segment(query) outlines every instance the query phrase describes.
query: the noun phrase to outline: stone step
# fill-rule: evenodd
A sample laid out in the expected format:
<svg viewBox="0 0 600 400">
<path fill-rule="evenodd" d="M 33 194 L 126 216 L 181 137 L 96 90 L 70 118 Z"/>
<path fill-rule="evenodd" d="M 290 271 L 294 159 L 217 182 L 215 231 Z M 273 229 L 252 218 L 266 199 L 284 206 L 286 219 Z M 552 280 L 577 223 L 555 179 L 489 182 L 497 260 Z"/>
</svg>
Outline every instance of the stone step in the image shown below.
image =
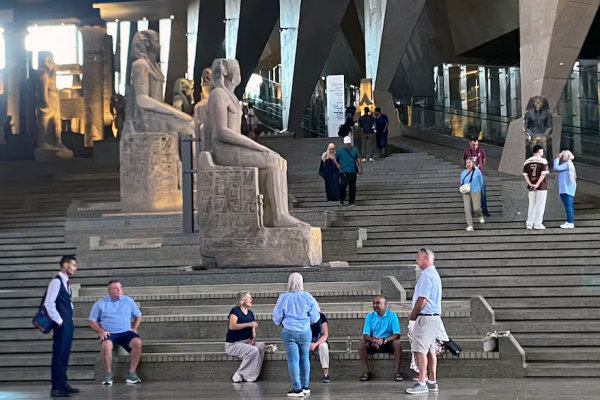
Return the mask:
<svg viewBox="0 0 600 400">
<path fill-rule="evenodd" d="M 36 354 L 43 353 L 52 353 L 52 340 L 34 340 L 32 341 L 22 341 L 0 342 L 0 360 L 7 354 L 24 353 Z M 85 355 L 90 355 L 80 353 L 95 353 L 92 355 L 98 355 L 100 348 L 100 343 L 97 337 L 90 339 L 77 339 L 73 341 L 71 349 L 72 354 Z"/>
<path fill-rule="evenodd" d="M 570 231 L 566 234 L 559 232 L 546 232 L 551 230 L 547 229 L 544 234 L 531 233 L 531 230 L 519 230 L 511 235 L 489 235 L 492 232 L 476 231 L 477 235 L 468 235 L 475 232 L 465 232 L 467 235 L 442 237 L 413 238 L 416 235 L 411 235 L 412 238 L 391 238 L 379 237 L 386 234 L 372 234 L 368 232 L 368 240 L 362 242 L 362 247 L 393 246 L 435 246 L 473 244 L 481 244 L 479 245 L 508 243 L 513 244 L 521 244 L 526 241 L 528 243 L 557 243 L 587 242 L 600 241 L 600 232 L 596 233 L 591 233 L 586 230 L 585 233 L 571 233 L 571 229 L 561 231 Z"/>
<path fill-rule="evenodd" d="M 426 187 L 419 181 L 413 181 L 397 182 L 393 185 L 387 184 L 373 184 L 366 180 L 361 184 L 357 184 L 357 193 L 368 193 L 372 195 L 375 191 L 380 194 L 401 194 L 405 193 L 420 194 L 437 193 L 446 191 L 455 194 L 459 191 L 454 182 L 450 182 L 446 179 L 438 182 L 428 182 L 426 183 L 435 186 L 435 190 Z M 311 185 L 315 187 L 305 187 L 289 188 L 294 195 L 304 193 L 312 193 L 323 190 L 323 181 L 317 180 Z M 488 184 L 486 182 L 486 189 L 500 191 L 500 185 L 493 185 L 491 182 L 488 189 Z"/>
<path fill-rule="evenodd" d="M 448 268 L 500 268 L 504 266 L 508 268 L 513 267 L 542 267 L 546 266 L 550 267 L 557 266 L 564 267 L 567 265 L 579 266 L 596 265 L 600 265 L 600 257 L 585 257 L 571 258 L 553 257 L 551 258 L 541 257 L 535 258 L 495 259 L 483 259 L 477 260 L 473 259 L 457 260 L 439 260 L 437 268 L 441 269 Z M 414 268 L 416 265 L 414 260 L 409 261 L 393 261 L 387 262 L 377 261 L 353 262 L 350 267 L 355 268 L 363 268 L 384 267 L 393 268 L 410 267 Z M 336 258 L 339 260 L 348 259 L 349 256 Z M 415 248 L 415 256 L 418 249 L 419 248 Z"/>
<path fill-rule="evenodd" d="M 204 353 L 208 352 L 223 353 L 225 342 L 208 340 L 202 341 L 144 341 L 144 353 L 148 354 L 153 353 Z M 458 344 L 464 351 L 482 351 L 482 343 L 480 338 L 457 338 L 455 337 L 451 339 Z M 330 337 L 327 341 L 331 351 L 347 351 L 347 337 Z M 269 344 L 275 344 L 280 351 L 284 351 L 285 347 L 280 338 L 269 338 L 257 337 L 257 340 Z M 358 352 L 358 343 L 362 336 L 351 336 L 351 349 Z M 402 338 L 401 343 L 403 348 L 410 349 L 408 339 Z"/>
<path fill-rule="evenodd" d="M 51 377 L 50 367 L 44 366 L 42 367 L 0 367 L 0 381 L 5 382 L 13 383 L 25 381 L 29 382 L 34 381 L 49 381 Z M 68 375 L 69 381 L 90 381 L 95 379 L 95 369 L 91 366 L 76 366 L 68 369 Z"/>
<path fill-rule="evenodd" d="M 24 343 L 43 342 L 52 343 L 52 334 L 45 335 L 31 325 L 31 327 L 15 329 L 0 329 L 0 343 L 6 342 L 7 343 Z M 92 340 L 90 339 L 98 340 L 98 335 L 88 327 L 86 321 L 82 321 L 80 328 L 74 330 L 74 339 L 85 339 Z"/>
<path fill-rule="evenodd" d="M 542 348 L 549 347 L 600 347 L 600 335 L 593 333 L 574 333 L 519 333 L 515 336 L 518 342 L 522 347 L 533 348 L 538 347 Z"/>
<path fill-rule="evenodd" d="M 502 321 L 498 323 L 498 331 L 508 330 L 516 336 L 521 333 L 562 333 L 566 334 L 581 333 L 600 333 L 600 320 L 572 321 L 574 320 L 557 320 L 555 321 L 529 321 L 526 323 L 519 321 Z"/>
<path fill-rule="evenodd" d="M 439 188 L 434 192 L 428 192 L 418 185 L 415 184 L 413 188 L 405 186 L 401 188 L 382 190 L 375 188 L 370 188 L 370 190 L 358 189 L 356 194 L 356 198 L 363 201 L 392 200 L 410 200 L 414 199 L 428 201 L 433 203 L 448 198 L 454 199 L 461 198 L 459 193 L 452 187 L 444 188 Z M 323 196 L 323 186 L 310 191 L 294 191 L 293 194 L 301 203 L 313 201 L 318 196 Z M 486 193 L 489 198 L 499 198 L 502 191 L 489 188 Z"/>
<path fill-rule="evenodd" d="M 528 347 L 524 347 L 527 362 L 582 362 L 600 362 L 600 348 L 580 347 L 550 347 L 546 348 Z"/>
<path fill-rule="evenodd" d="M 464 213 L 460 216 L 436 218 L 436 224 L 426 220 L 421 216 L 414 218 L 405 217 L 401 218 L 395 217 L 373 218 L 374 217 L 365 218 L 347 217 L 343 220 L 334 222 L 334 227 L 357 228 L 363 228 L 367 229 L 368 233 L 397 232 L 426 232 L 427 235 L 431 235 L 435 231 L 442 231 L 446 232 L 451 231 L 465 231 L 465 218 Z M 521 229 L 525 231 L 525 222 L 500 222 L 492 216 L 486 223 L 481 225 L 477 224 L 475 232 L 467 232 L 474 236 L 481 231 L 493 231 L 492 234 L 507 229 Z M 582 231 L 582 228 L 594 227 L 600 227 L 600 220 L 596 219 L 596 215 L 586 215 L 586 220 L 576 221 L 576 228 L 569 230 L 575 233 Z M 541 231 L 534 230 L 532 234 L 545 234 L 548 232 L 554 233 L 564 231 L 558 227 L 565 221 L 558 221 L 546 220 L 544 223 L 548 229 Z M 418 237 L 416 233 L 413 237 Z"/>
<path fill-rule="evenodd" d="M 124 288 L 124 293 L 140 301 L 149 300 L 151 296 L 170 295 L 177 294 L 181 295 L 190 294 L 201 294 L 208 298 L 209 297 L 227 299 L 235 299 L 240 291 L 250 291 L 253 297 L 264 297 L 277 298 L 279 294 L 286 291 L 286 283 L 267 283 L 262 284 L 219 285 L 184 285 L 178 286 L 128 287 Z M 363 282 L 306 282 L 304 286 L 307 291 L 314 295 L 331 294 L 328 292 L 335 292 L 336 295 L 342 296 L 356 294 L 362 294 L 363 292 L 375 294 L 381 290 L 380 282 L 374 281 L 365 281 Z M 97 288 L 89 287 L 84 287 L 79 292 L 80 298 L 88 297 L 92 297 L 96 299 L 106 294 L 106 287 Z M 77 298 L 76 301 L 83 301 Z"/>
<path fill-rule="evenodd" d="M 4 230 L 13 229 L 18 229 L 41 228 L 60 228 L 65 226 L 65 221 L 57 221 L 55 222 L 34 222 L 4 223 L 0 223 L 0 231 Z"/>
<path fill-rule="evenodd" d="M 443 298 L 448 299 L 468 299 L 474 296 L 481 296 L 495 298 L 535 297 L 552 297 L 556 296 L 567 297 L 567 296 L 580 297 L 600 296 L 600 293 L 593 287 L 566 287 L 554 286 L 552 287 L 524 287 L 502 288 L 494 288 L 490 287 L 476 288 L 463 287 L 459 288 L 443 288 Z M 413 289 L 406 288 L 407 298 L 412 298 Z M 402 284 L 408 286 L 408 283 L 402 282 Z"/>
<path fill-rule="evenodd" d="M 468 252 L 467 256 L 472 252 L 477 252 L 484 249 L 489 256 L 480 258 L 501 258 L 500 252 L 526 252 L 532 249 L 533 245 L 529 242 L 522 242 L 473 244 L 439 244 L 435 245 L 435 252 L 439 259 L 445 259 L 450 254 L 457 252 Z M 535 251 L 556 250 L 571 250 L 584 249 L 595 250 L 600 248 L 600 241 L 571 241 L 567 242 L 561 241 L 535 241 Z M 410 246 L 376 242 L 369 244 L 368 240 L 363 247 L 357 250 L 359 254 L 412 253 L 418 250 L 419 245 L 410 245 Z M 585 255 L 579 252 L 580 257 Z"/>
<path fill-rule="evenodd" d="M 438 260 L 491 259 L 495 260 L 514 259 L 532 259 L 539 256 L 539 252 L 535 250 L 520 250 L 516 251 L 506 250 L 504 251 L 475 251 L 470 253 L 436 252 L 436 256 Z M 391 261 L 402 262 L 408 262 L 413 261 L 419 248 L 418 247 L 413 250 L 406 253 L 396 253 L 392 250 L 383 248 L 378 252 L 373 251 L 374 248 L 358 249 L 359 254 L 336 257 L 330 259 L 344 260 L 350 262 L 387 262 Z M 586 250 L 582 254 L 582 250 L 544 250 L 544 256 L 551 258 L 561 258 L 565 263 L 570 258 L 579 258 L 596 257 L 600 257 L 600 250 L 596 249 Z"/>
<path fill-rule="evenodd" d="M 561 266 L 534 267 L 528 268 L 517 267 L 495 268 L 491 267 L 473 268 L 460 268 L 456 267 L 446 268 L 441 264 L 437 269 L 439 274 L 442 278 L 451 277 L 466 277 L 501 276 L 511 276 L 515 277 L 524 276 L 563 275 L 584 275 L 589 274 L 596 275 L 600 275 L 600 266 L 595 265 L 585 266 L 571 266 L 567 267 Z M 518 299 L 512 299 L 511 301 L 515 301 Z"/>
<path fill-rule="evenodd" d="M 586 307 L 578 308 L 563 308 L 541 309 L 534 310 L 526 309 L 504 310 L 505 309 L 495 310 L 496 321 L 522 321 L 528 323 L 525 321 L 538 320 L 576 320 L 580 321 L 585 320 L 600 320 L 600 301 L 595 301 Z M 589 308 L 595 304 L 599 306 L 595 308 Z"/>
<path fill-rule="evenodd" d="M 600 362 L 582 362 L 574 363 L 552 362 L 528 362 L 525 372 L 525 377 L 537 377 L 542 378 L 549 377 L 572 378 L 593 378 L 600 377 Z"/>
<path fill-rule="evenodd" d="M 420 187 L 421 189 L 426 188 L 430 191 L 435 191 L 442 188 L 450 188 L 454 187 L 454 193 L 458 192 L 458 187 L 460 183 L 455 174 L 450 174 L 443 176 L 433 175 L 416 175 L 408 177 L 404 177 L 376 179 L 372 179 L 359 177 L 357 184 L 357 192 L 364 191 L 368 191 L 376 189 L 387 190 L 399 190 L 405 187 L 412 189 L 413 192 Z M 303 191 L 309 191 L 323 188 L 323 181 L 316 177 L 313 182 L 289 184 L 288 188 L 293 193 Z M 493 189 L 495 185 L 490 181 L 490 189 Z M 488 184 L 486 181 L 486 190 Z"/>
<path fill-rule="evenodd" d="M 106 278 L 144 274 L 150 274 L 166 272 L 171 272 L 187 270 L 187 267 L 146 267 L 142 268 L 123 268 L 116 270 L 78 270 L 74 282 L 84 278 L 89 278 L 106 277 Z M 20 280 L 47 279 L 47 282 L 57 275 L 57 269 L 46 271 L 24 272 L 5 272 L 0 267 L 0 280 Z"/>
<path fill-rule="evenodd" d="M 570 307 L 577 308 L 583 308 L 599 304 L 600 299 L 592 297 L 576 297 L 572 297 L 534 298 L 519 297 L 515 298 L 494 298 L 486 297 L 486 300 L 495 311 L 503 311 L 517 309 L 528 309 L 532 312 L 542 311 L 546 309 L 561 308 L 566 308 Z"/>
<path fill-rule="evenodd" d="M 0 239 L 0 249 L 9 250 L 15 250 L 28 248 L 29 246 L 34 247 L 40 248 L 44 248 L 44 246 L 56 246 L 65 245 L 65 240 L 64 236 L 45 236 L 47 237 L 16 238 L 4 239 Z M 41 246 L 43 247 L 36 247 Z"/>
<path fill-rule="evenodd" d="M 443 279 L 443 288 L 489 288 L 508 289 L 516 287 L 526 288 L 547 287 L 553 287 L 553 286 L 565 288 L 572 286 L 586 288 L 600 285 L 600 275 L 591 275 L 586 275 L 583 283 L 581 277 L 569 275 L 538 276 L 534 277 L 525 276 L 475 277 L 454 277 Z M 403 283 L 405 289 L 414 288 L 414 282 Z"/>
<path fill-rule="evenodd" d="M 376 206 L 372 207 L 366 206 L 360 207 L 356 206 L 352 207 L 345 207 L 343 210 L 344 218 L 341 223 L 335 222 L 333 226 L 341 226 L 341 224 L 351 222 L 364 227 L 363 222 L 372 223 L 384 222 L 391 223 L 401 219 L 406 219 L 411 218 L 416 221 L 433 222 L 437 218 L 451 217 L 456 215 L 460 215 L 464 218 L 464 206 L 460 205 L 449 205 L 445 204 L 440 206 L 425 205 L 424 207 L 415 207 L 407 209 L 386 209 L 385 206 L 378 206 L 382 208 L 380 209 Z M 488 208 L 489 212 L 498 215 L 501 213 L 501 206 L 492 204 Z M 475 228 L 480 227 L 477 223 Z M 466 219 L 464 225 L 466 227 Z"/>
<path fill-rule="evenodd" d="M 377 200 L 369 199 L 364 199 L 357 195 L 356 203 L 356 207 L 371 207 L 374 209 L 387 209 L 410 208 L 419 206 L 422 208 L 443 205 L 463 205 L 463 200 L 459 197 L 452 197 L 448 196 L 443 198 L 423 198 L 407 199 L 400 204 L 394 195 L 387 198 L 377 197 Z M 322 201 L 318 200 L 313 197 L 313 201 L 301 201 L 298 208 L 309 208 L 332 207 L 331 203 L 327 201 Z M 501 207 L 501 198 L 498 196 L 488 196 L 488 205 L 492 205 L 497 207 Z M 348 209 L 334 205 L 336 211 L 344 211 Z M 319 197 L 324 196 L 322 192 Z"/>
<path fill-rule="evenodd" d="M 22 353 L 20 354 L 4 354 L 0 355 L 0 364 L 4 367 L 39 367 L 44 366 L 51 367 L 52 354 L 34 354 Z M 89 354 L 91 355 L 72 353 L 69 359 L 69 366 L 90 366 L 94 368 L 98 354 Z"/>
<path fill-rule="evenodd" d="M 356 206 L 351 208 L 344 206 L 332 205 L 328 203 L 323 205 L 330 208 L 331 210 L 344 213 L 344 217 L 369 216 L 380 216 L 399 215 L 414 214 L 433 213 L 437 214 L 446 213 L 453 213 L 464 212 L 464 206 L 461 199 L 460 203 L 457 201 L 441 203 L 408 203 L 384 205 L 374 205 L 369 202 L 356 202 Z M 490 212 L 496 212 L 500 213 L 502 205 L 500 202 L 490 201 L 487 206 Z"/>
<path fill-rule="evenodd" d="M 78 262 L 78 275 L 74 278 L 76 281 L 80 271 L 101 270 L 111 270 L 115 271 L 121 269 L 131 269 L 156 268 L 181 267 L 183 263 L 179 260 L 165 260 L 149 261 L 131 261 L 109 262 Z M 0 265 L 0 272 L 16 272 L 39 271 L 58 271 L 57 264 L 60 260 L 60 257 L 56 261 L 46 262 L 47 263 L 24 264 L 10 264 Z"/>
<path fill-rule="evenodd" d="M 29 250 L 28 249 L 22 250 L 9 251 L 5 250 L 0 250 L 0 259 L 4 259 L 8 260 L 12 258 L 26 257 L 45 256 L 53 256 L 51 255 L 62 256 L 66 254 L 74 254 L 77 252 L 77 248 L 70 245 L 64 245 L 62 246 L 54 246 L 54 248 L 44 249 L 45 248 L 40 249 L 35 245 L 33 249 Z"/>
</svg>

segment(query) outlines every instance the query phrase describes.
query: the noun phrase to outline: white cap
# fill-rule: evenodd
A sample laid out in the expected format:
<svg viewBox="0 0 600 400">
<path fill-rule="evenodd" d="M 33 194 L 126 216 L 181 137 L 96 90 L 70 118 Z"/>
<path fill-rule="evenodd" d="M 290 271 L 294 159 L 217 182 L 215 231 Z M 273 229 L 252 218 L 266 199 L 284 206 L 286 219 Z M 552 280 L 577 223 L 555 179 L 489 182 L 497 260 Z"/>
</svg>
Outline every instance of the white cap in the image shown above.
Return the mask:
<svg viewBox="0 0 600 400">
<path fill-rule="evenodd" d="M 344 144 L 351 144 L 352 142 L 351 138 L 349 136 L 345 136 L 347 137 L 344 137 Z"/>
</svg>

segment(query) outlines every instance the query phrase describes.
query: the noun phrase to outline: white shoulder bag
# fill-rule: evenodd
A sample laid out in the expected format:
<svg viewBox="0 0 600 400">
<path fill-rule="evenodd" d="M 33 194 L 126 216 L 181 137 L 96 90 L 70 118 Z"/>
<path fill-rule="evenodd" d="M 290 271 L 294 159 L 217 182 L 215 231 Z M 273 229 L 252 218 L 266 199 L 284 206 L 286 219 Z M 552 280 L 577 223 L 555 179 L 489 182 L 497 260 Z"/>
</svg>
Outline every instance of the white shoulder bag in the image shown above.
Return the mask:
<svg viewBox="0 0 600 400">
<path fill-rule="evenodd" d="M 465 180 L 466 180 L 469 174 L 467 174 L 463 180 L 461 185 L 459 188 L 460 193 L 463 194 L 467 194 L 471 192 L 470 183 L 472 182 L 475 170 L 475 168 L 473 168 L 473 169 L 470 174 L 471 174 L 471 177 L 469 183 L 465 184 Z"/>
</svg>

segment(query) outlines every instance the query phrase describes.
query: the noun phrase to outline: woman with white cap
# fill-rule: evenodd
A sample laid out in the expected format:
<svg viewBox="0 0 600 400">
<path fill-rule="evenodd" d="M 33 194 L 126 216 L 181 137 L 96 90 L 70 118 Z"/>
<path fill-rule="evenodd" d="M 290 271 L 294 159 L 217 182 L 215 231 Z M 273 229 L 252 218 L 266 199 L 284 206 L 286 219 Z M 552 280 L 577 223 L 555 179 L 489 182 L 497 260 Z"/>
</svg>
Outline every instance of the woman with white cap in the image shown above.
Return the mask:
<svg viewBox="0 0 600 400">
<path fill-rule="evenodd" d="M 312 335 L 310 324 L 318 321 L 320 317 L 316 301 L 309 293 L 304 291 L 303 278 L 299 273 L 294 273 L 289 276 L 287 291 L 281 294 L 273 311 L 273 320 L 276 325 L 284 325 L 280 335 L 286 350 L 288 369 L 293 387 L 291 391 L 286 394 L 290 397 L 302 397 L 310 393 L 309 385 L 310 371 L 310 365 L 309 354 Z"/>
<path fill-rule="evenodd" d="M 566 215 L 566 223 L 560 226 L 562 229 L 570 229 L 574 228 L 574 210 L 573 201 L 577 186 L 576 182 L 577 176 L 574 164 L 573 165 L 574 156 L 570 151 L 566 150 L 558 154 L 558 155 L 554 162 L 553 168 L 558 174 L 558 185 L 559 193 L 565 209 Z"/>
</svg>

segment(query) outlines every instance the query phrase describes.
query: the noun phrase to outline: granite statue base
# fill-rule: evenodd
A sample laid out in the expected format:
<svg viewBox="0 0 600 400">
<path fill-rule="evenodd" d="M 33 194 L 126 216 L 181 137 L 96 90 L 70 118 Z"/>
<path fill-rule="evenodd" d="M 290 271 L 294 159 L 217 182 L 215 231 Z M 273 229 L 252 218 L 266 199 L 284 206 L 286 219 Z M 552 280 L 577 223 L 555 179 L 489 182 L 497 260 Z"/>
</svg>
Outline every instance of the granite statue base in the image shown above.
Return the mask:
<svg viewBox="0 0 600 400">
<path fill-rule="evenodd" d="M 529 202 L 528 195 L 527 184 L 524 179 L 518 180 L 502 181 L 502 210 L 503 219 L 507 221 L 521 221 L 525 222 L 527 219 Z M 565 220 L 566 216 L 562 202 L 558 193 L 557 181 L 555 176 L 550 176 L 546 178 L 548 191 L 544 220 L 560 221 L 561 225 Z"/>
<path fill-rule="evenodd" d="M 278 266 L 289 266 L 306 267 L 318 265 L 322 262 L 321 233 L 320 228 L 312 228 L 308 225 L 288 228 L 277 228 L 265 227 L 263 223 L 264 210 L 263 198 L 259 190 L 259 168 L 227 167 L 214 165 L 210 152 L 200 152 L 197 157 L 198 177 L 198 186 L 197 197 L 200 232 L 199 237 L 201 254 L 204 266 L 216 268 L 228 268 Z"/>
<path fill-rule="evenodd" d="M 183 199 L 180 181 L 181 165 L 178 150 L 178 133 L 150 132 L 137 132 L 129 130 L 123 136 L 120 142 L 120 179 L 121 211 L 127 213 L 140 213 L 174 211 L 181 211 Z"/>
</svg>

